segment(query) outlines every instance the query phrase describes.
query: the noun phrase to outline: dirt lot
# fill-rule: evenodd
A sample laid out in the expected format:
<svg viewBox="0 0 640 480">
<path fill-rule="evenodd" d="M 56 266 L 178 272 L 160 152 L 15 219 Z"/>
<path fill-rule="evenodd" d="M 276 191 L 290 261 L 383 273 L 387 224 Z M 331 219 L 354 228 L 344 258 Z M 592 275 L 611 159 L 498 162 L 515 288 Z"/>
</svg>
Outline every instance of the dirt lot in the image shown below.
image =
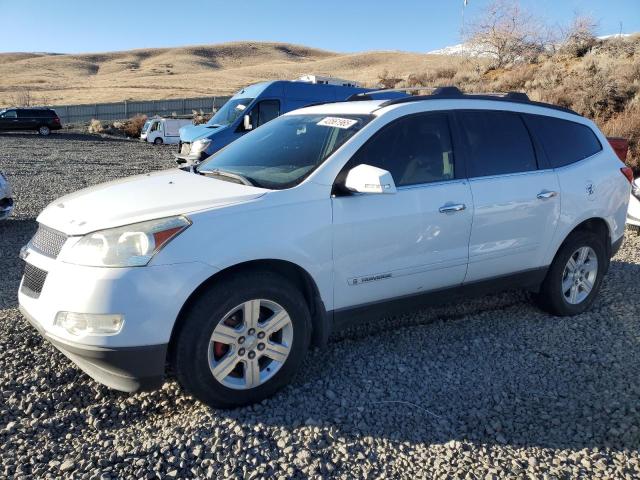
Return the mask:
<svg viewBox="0 0 640 480">
<path fill-rule="evenodd" d="M 6 172 L 15 189 L 17 209 L 13 218 L 0 224 L 0 477 L 149 478 L 195 477 L 226 478 L 290 477 L 515 478 L 638 478 L 640 474 L 639 355 L 640 329 L 639 320 L 640 238 L 630 234 L 613 262 L 599 299 L 591 311 L 575 318 L 553 318 L 541 312 L 520 292 L 502 294 L 447 307 L 413 312 L 400 318 L 381 320 L 338 337 L 325 349 L 312 352 L 293 385 L 258 406 L 230 411 L 211 410 L 181 393 L 174 381 L 168 381 L 160 392 L 131 395 L 121 394 L 96 384 L 38 336 L 18 312 L 16 295 L 22 268 L 17 252 L 36 230 L 35 215 L 61 194 L 114 178 L 172 166 L 171 147 L 156 147 L 125 140 L 107 140 L 83 135 L 59 134 L 44 138 L 28 134 L 0 134 L 0 168 Z"/>
</svg>

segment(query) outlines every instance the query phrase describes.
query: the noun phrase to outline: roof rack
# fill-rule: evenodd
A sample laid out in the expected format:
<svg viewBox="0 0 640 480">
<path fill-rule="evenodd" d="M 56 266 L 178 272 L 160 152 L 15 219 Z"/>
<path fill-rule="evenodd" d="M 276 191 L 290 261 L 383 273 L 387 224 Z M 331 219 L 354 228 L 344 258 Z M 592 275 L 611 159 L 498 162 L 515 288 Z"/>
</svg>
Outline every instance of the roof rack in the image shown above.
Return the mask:
<svg viewBox="0 0 640 480">
<path fill-rule="evenodd" d="M 507 92 L 469 93 L 471 94 L 464 93 L 455 86 L 443 86 L 439 87 L 410 87 L 394 89 L 383 89 L 352 95 L 346 101 L 371 100 L 375 99 L 371 96 L 378 93 L 398 91 L 409 92 L 427 90 L 431 92 L 429 95 L 416 95 L 403 97 L 386 101 L 381 104 L 380 108 L 392 105 L 426 100 L 449 99 L 482 100 L 501 101 L 533 105 L 557 110 L 572 114 L 579 115 L 578 113 L 568 108 L 556 105 L 540 102 L 530 100 L 526 93 L 513 91 Z"/>
</svg>

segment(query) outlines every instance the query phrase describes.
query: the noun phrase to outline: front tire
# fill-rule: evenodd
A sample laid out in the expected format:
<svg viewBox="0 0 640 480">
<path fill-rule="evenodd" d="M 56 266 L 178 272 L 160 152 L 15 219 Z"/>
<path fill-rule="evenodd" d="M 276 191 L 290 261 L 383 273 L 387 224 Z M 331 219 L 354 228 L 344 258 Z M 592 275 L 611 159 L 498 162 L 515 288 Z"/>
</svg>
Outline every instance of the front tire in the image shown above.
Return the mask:
<svg viewBox="0 0 640 480">
<path fill-rule="evenodd" d="M 154 138 L 154 145 L 162 145 L 163 143 L 163 139 L 159 137 L 158 136 L 155 140 Z"/>
<path fill-rule="evenodd" d="M 38 133 L 43 136 L 48 136 L 51 132 L 50 128 L 47 126 L 43 126 L 45 125 L 38 127 Z"/>
<path fill-rule="evenodd" d="M 584 231 L 578 231 L 569 236 L 556 255 L 537 296 L 538 303 L 545 310 L 552 314 L 560 316 L 570 316 L 582 313 L 591 306 L 600 289 L 603 278 L 608 266 L 607 250 L 605 246 L 605 239 L 595 233 Z"/>
<path fill-rule="evenodd" d="M 309 310 L 304 298 L 296 286 L 280 275 L 268 271 L 235 274 L 204 289 L 182 318 L 174 343 L 173 364 L 179 383 L 199 400 L 213 407 L 229 408 L 258 402 L 270 396 L 291 381 L 303 361 L 310 344 L 311 332 L 311 320 Z"/>
</svg>

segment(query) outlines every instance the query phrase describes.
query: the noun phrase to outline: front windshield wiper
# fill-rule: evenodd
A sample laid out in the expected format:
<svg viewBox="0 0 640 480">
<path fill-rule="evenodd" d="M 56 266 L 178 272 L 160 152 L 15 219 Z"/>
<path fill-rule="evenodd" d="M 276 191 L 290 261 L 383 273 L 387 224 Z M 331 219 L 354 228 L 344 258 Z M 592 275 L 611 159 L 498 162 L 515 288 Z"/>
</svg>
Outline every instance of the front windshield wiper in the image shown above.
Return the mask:
<svg viewBox="0 0 640 480">
<path fill-rule="evenodd" d="M 207 128 L 216 128 L 223 127 L 221 126 L 223 125 L 215 123 L 217 124 L 207 124 Z"/>
<path fill-rule="evenodd" d="M 254 181 L 242 175 L 218 169 L 208 170 L 206 171 L 197 169 L 197 172 L 205 176 L 212 177 L 223 177 L 235 180 L 237 184 L 238 183 L 243 184 L 249 186 L 257 186 Z"/>
</svg>

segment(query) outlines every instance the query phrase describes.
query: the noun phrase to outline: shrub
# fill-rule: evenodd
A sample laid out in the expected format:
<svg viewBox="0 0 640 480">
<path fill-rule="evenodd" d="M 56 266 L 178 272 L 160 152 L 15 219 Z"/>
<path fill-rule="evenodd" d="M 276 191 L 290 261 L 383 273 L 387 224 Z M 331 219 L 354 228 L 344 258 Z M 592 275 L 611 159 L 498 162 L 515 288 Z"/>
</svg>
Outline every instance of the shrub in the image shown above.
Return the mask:
<svg viewBox="0 0 640 480">
<path fill-rule="evenodd" d="M 193 110 L 192 112 L 193 124 L 196 125 L 203 124 L 207 122 L 212 118 L 213 114 L 214 113 L 206 113 L 201 110 L 199 111 Z"/>
<path fill-rule="evenodd" d="M 88 127 L 88 132 L 96 134 L 97 133 L 101 133 L 105 130 L 100 120 L 94 119 L 92 119 Z"/>
<path fill-rule="evenodd" d="M 378 81 L 381 88 L 393 88 L 404 80 L 401 78 L 391 76 L 387 70 L 384 70 L 378 77 Z"/>
<path fill-rule="evenodd" d="M 129 119 L 125 122 L 122 129 L 124 133 L 127 137 L 134 138 L 140 137 L 141 132 L 142 128 L 147 120 L 147 115 L 137 115 Z"/>
</svg>

